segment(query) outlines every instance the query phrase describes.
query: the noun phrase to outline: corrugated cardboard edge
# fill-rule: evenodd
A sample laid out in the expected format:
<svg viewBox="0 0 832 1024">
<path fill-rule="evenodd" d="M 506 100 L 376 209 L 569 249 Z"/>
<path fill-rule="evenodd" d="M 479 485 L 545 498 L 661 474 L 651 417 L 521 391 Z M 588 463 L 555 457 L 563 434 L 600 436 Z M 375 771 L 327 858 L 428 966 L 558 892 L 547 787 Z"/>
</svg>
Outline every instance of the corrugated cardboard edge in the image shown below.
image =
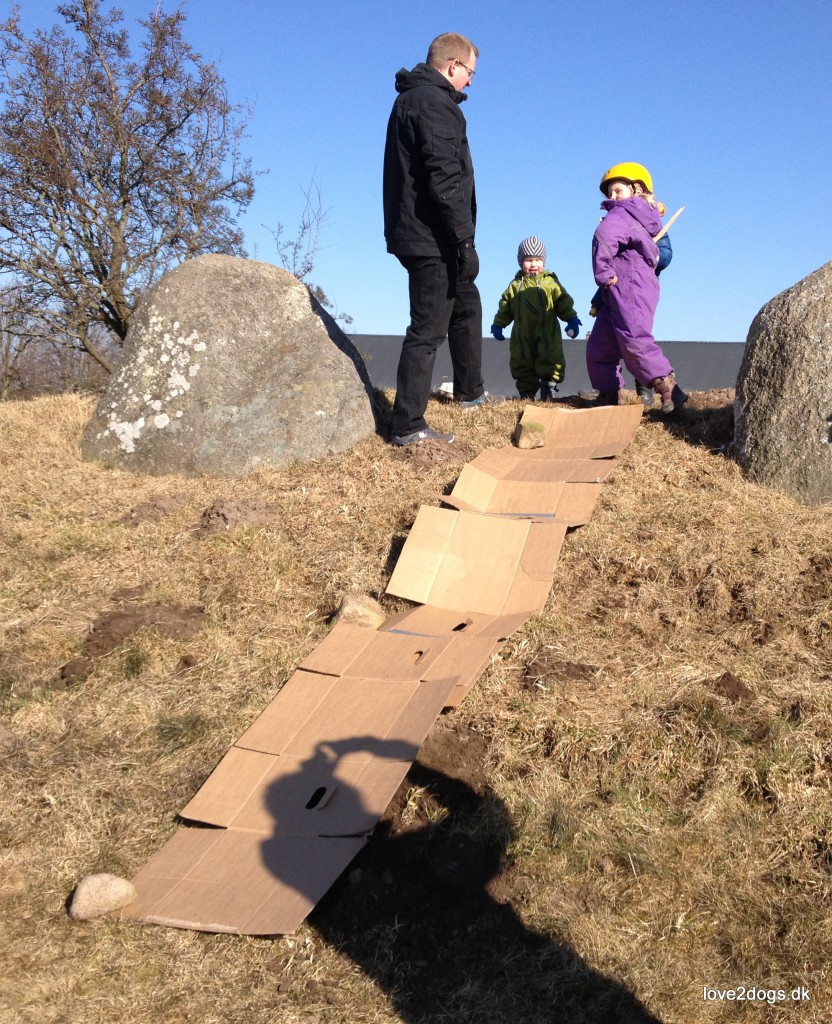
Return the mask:
<svg viewBox="0 0 832 1024">
<path fill-rule="evenodd" d="M 543 479 L 573 483 L 603 483 L 618 464 L 614 457 L 603 459 L 581 458 L 564 458 L 558 451 L 544 448 L 521 450 L 509 444 L 498 449 L 486 449 L 468 464 L 501 480 L 520 479 Z M 544 478 L 539 467 L 543 464 L 547 464 Z"/>
<path fill-rule="evenodd" d="M 526 518 L 541 522 L 560 521 L 573 528 L 589 522 L 600 494 L 601 485 L 597 483 L 573 483 L 556 478 L 558 471 L 556 466 L 552 475 L 548 470 L 555 465 L 551 462 L 520 463 L 527 471 L 525 480 L 496 478 L 486 469 L 477 469 L 470 464 L 464 467 L 450 495 L 443 497 L 444 503 L 461 511 L 469 511 L 492 515 Z"/>
</svg>

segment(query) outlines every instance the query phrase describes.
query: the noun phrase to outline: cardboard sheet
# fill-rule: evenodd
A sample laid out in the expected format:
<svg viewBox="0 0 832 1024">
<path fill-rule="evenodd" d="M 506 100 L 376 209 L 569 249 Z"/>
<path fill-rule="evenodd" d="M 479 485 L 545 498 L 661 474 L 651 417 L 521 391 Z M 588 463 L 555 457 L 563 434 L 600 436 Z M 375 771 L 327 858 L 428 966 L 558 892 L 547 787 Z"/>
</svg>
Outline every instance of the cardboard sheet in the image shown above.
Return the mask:
<svg viewBox="0 0 832 1024">
<path fill-rule="evenodd" d="M 370 760 L 341 759 L 322 751 L 310 760 L 268 754 L 234 746 L 227 753 L 206 782 L 181 813 L 182 818 L 212 825 L 265 834 L 324 836 L 344 836 L 361 835 L 372 830 L 413 762 L 378 758 Z"/>
<path fill-rule="evenodd" d="M 268 753 L 312 760 L 324 749 L 334 752 L 339 758 L 366 761 L 376 758 L 402 760 L 414 758 L 428 730 L 444 706 L 444 702 L 458 681 L 456 677 L 429 681 L 369 680 L 362 678 L 327 676 L 298 669 L 282 690 L 237 741 L 236 746 Z M 316 699 L 323 683 L 328 684 L 327 699 L 320 702 Z M 310 701 L 304 705 L 304 693 L 309 690 Z"/>
<path fill-rule="evenodd" d="M 472 511 L 497 515 L 510 515 L 542 521 L 553 520 L 564 522 L 571 527 L 582 525 L 589 521 L 600 494 L 601 485 L 597 483 L 572 483 L 551 478 L 549 469 L 557 464 L 551 460 L 537 462 L 519 461 L 512 467 L 510 478 L 495 475 L 489 470 L 480 469 L 472 463 L 464 466 L 450 495 L 443 497 L 443 502 L 462 511 Z"/>
<path fill-rule="evenodd" d="M 589 458 L 596 459 L 619 455 L 626 447 L 634 436 L 642 417 L 643 406 L 639 403 L 634 405 L 611 406 L 579 410 L 550 409 L 537 406 L 526 406 L 520 422 L 534 422 L 543 426 L 545 431 L 545 450 L 558 453 L 558 458 L 581 459 Z"/>
<path fill-rule="evenodd" d="M 133 879 L 140 898 L 117 915 L 121 918 L 187 929 L 254 935 L 288 934 L 294 932 L 367 841 L 365 837 L 323 838 L 306 835 L 276 835 L 225 829 L 182 827 Z"/>
<path fill-rule="evenodd" d="M 420 603 L 467 613 L 476 612 L 497 616 L 525 612 L 533 614 L 543 610 L 553 580 L 555 568 L 567 527 L 561 522 L 536 523 L 525 519 L 514 519 L 422 506 L 400 555 L 386 592 Z"/>
<path fill-rule="evenodd" d="M 475 642 L 474 649 L 481 655 L 482 661 L 467 677 L 462 675 L 446 701 L 446 707 L 455 707 L 459 705 L 509 636 L 523 625 L 530 617 L 529 613 L 501 616 L 493 616 L 480 613 L 468 613 L 461 615 L 457 612 L 425 605 L 421 605 L 390 617 L 380 628 L 383 632 L 400 633 L 424 637 L 452 635 L 458 644 L 470 640 Z"/>
<path fill-rule="evenodd" d="M 419 605 L 389 617 L 380 628 L 382 631 L 406 633 L 425 636 L 442 636 L 452 634 L 464 636 L 486 636 L 501 644 L 532 617 L 530 611 L 501 616 L 490 615 L 478 612 L 461 612 L 427 605 Z"/>
<path fill-rule="evenodd" d="M 382 680 L 416 680 L 428 682 L 443 679 L 458 679 L 480 669 L 490 653 L 492 645 L 487 638 L 474 635 L 411 635 L 373 630 L 345 623 L 338 623 L 311 654 L 300 665 L 300 669 L 338 675 L 344 678 L 360 678 Z"/>
<path fill-rule="evenodd" d="M 494 644 L 490 637 L 432 638 L 372 631 L 341 623 L 308 660 L 330 669 L 330 674 L 298 669 L 250 728 L 246 730 L 180 814 L 184 818 L 220 828 L 184 828 L 133 878 L 140 897 L 122 916 L 178 927 L 249 934 L 280 934 L 293 931 L 356 854 L 404 778 L 424 738 L 461 680 L 471 685 Z M 349 675 L 349 670 L 383 671 L 382 654 L 389 657 L 394 678 Z M 445 677 L 451 659 L 462 671 Z M 431 652 L 416 665 L 412 652 Z M 434 673 L 439 677 L 421 681 L 417 676 Z"/>
</svg>

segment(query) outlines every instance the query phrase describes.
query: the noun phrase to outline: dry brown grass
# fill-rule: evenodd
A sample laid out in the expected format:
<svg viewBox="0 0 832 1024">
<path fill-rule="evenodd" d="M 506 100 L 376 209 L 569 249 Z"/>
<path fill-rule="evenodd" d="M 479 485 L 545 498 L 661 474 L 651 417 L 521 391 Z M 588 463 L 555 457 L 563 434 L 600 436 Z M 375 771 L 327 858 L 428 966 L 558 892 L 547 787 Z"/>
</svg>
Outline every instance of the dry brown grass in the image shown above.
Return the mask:
<svg viewBox="0 0 832 1024">
<path fill-rule="evenodd" d="M 131 876 L 174 830 L 176 814 L 304 655 L 319 642 L 342 595 L 352 589 L 381 597 L 399 546 L 421 503 L 435 504 L 467 458 L 507 440 L 520 407 L 512 403 L 471 416 L 431 403 L 430 422 L 459 432 L 458 454 L 449 462 L 421 467 L 374 437 L 345 457 L 236 480 L 138 477 L 80 461 L 77 441 L 93 407 L 87 399 L 64 396 L 0 405 L 0 722 L 17 740 L 1 753 L 0 832 L 4 982 L 0 983 L 0 1020 L 24 1024 L 185 1022 L 267 1024 L 505 1020 L 588 1020 L 640 1019 L 592 1011 L 569 988 L 575 962 L 623 984 L 662 1022 L 827 1021 L 832 1011 L 832 754 L 832 506 L 809 508 L 747 482 L 724 454 L 726 411 L 687 412 L 678 426 L 646 420 L 605 488 L 591 523 L 568 536 L 546 612 L 517 633 L 451 720 L 488 739 L 486 769 L 494 800 L 480 809 L 477 829 L 506 829 L 497 808 L 504 807 L 511 824 L 500 877 L 490 889 L 559 964 L 545 983 L 530 975 L 528 957 L 508 951 L 493 989 L 469 978 L 441 1010 L 424 994 L 449 967 L 430 951 L 397 947 L 398 921 L 366 930 L 373 952 L 330 937 L 339 897 L 292 937 L 264 941 L 100 921 L 73 924 L 63 904 L 79 877 L 98 870 Z M 96 661 L 87 681 L 55 690 L 61 667 L 82 653 L 90 624 L 104 611 L 131 606 L 124 588 L 143 588 L 141 602 L 205 609 L 208 625 L 186 640 L 143 629 Z M 273 522 L 199 540 L 193 534 L 204 510 L 221 499 L 272 506 Z M 706 1002 L 704 985 L 810 988 L 809 1004 Z M 169 514 L 131 526 L 120 522 L 129 509 L 172 497 Z M 476 926 L 466 944 L 479 956 Z"/>
</svg>

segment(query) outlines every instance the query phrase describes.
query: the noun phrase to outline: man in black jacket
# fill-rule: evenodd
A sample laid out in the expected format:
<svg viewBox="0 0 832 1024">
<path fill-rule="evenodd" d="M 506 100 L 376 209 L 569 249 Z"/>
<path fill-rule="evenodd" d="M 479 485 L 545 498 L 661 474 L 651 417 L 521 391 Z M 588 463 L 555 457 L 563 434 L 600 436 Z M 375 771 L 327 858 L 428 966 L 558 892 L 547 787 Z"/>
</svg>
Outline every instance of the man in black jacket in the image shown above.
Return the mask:
<svg viewBox="0 0 832 1024">
<path fill-rule="evenodd" d="M 478 50 L 466 37 L 448 32 L 432 40 L 426 61 L 409 71 L 402 69 L 396 74 L 397 97 L 388 122 L 384 161 L 383 190 L 385 235 L 388 251 L 396 256 L 408 272 L 411 321 L 403 342 L 397 375 L 397 390 L 392 419 L 392 443 L 405 446 L 431 438 L 454 441 L 454 434 L 440 434 L 429 427 L 424 418 L 429 396 L 436 351 L 447 334 L 453 370 L 454 397 L 464 407 L 474 408 L 486 400 L 482 377 L 482 306 L 475 280 L 480 266 L 474 243 L 476 212 L 474 176 L 466 132 L 466 123 L 460 107 L 475 72 Z"/>
</svg>

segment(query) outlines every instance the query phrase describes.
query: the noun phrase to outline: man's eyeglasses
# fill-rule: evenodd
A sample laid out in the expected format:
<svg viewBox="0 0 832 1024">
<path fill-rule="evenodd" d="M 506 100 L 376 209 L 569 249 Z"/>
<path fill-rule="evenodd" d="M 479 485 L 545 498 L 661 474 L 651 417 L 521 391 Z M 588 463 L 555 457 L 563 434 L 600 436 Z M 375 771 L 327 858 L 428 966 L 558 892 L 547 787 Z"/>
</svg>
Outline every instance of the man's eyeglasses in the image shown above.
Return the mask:
<svg viewBox="0 0 832 1024">
<path fill-rule="evenodd" d="M 471 69 L 460 60 L 456 58 L 455 63 L 458 65 L 462 66 L 466 71 L 469 74 L 470 78 L 473 78 L 476 72 Z"/>
</svg>

